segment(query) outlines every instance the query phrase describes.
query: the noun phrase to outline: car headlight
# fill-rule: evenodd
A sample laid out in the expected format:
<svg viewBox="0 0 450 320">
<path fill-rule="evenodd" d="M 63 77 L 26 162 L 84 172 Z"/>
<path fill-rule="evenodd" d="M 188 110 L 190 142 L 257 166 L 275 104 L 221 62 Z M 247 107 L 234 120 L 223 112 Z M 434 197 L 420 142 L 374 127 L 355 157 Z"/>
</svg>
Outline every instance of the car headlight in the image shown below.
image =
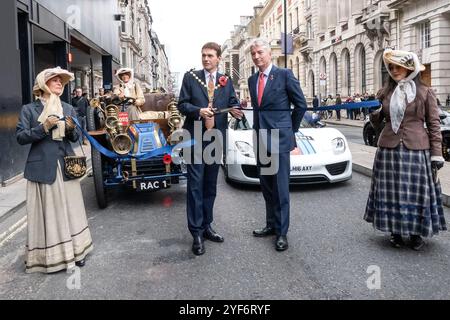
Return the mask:
<svg viewBox="0 0 450 320">
<path fill-rule="evenodd" d="M 240 153 L 247 157 L 254 158 L 254 152 L 252 147 L 249 143 L 242 141 L 236 141 L 235 144 L 237 148 Z"/>
<path fill-rule="evenodd" d="M 332 140 L 332 148 L 334 153 L 336 154 L 340 154 L 344 152 L 345 152 L 346 148 L 346 144 L 344 139 L 342 138 L 336 138 Z"/>
</svg>

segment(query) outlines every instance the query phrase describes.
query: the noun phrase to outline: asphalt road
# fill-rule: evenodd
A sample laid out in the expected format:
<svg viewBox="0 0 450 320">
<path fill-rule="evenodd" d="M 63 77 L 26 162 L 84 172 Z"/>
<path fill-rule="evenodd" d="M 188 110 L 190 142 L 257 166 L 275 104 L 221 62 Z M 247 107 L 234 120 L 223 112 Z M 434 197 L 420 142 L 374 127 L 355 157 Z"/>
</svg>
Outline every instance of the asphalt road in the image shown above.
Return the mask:
<svg viewBox="0 0 450 320">
<path fill-rule="evenodd" d="M 221 244 L 206 242 L 206 255 L 196 257 L 191 252 L 191 237 L 186 227 L 185 204 L 185 183 L 154 194 L 115 193 L 107 210 L 99 210 L 96 205 L 92 178 L 86 179 L 82 186 L 95 248 L 79 274 L 79 283 L 73 280 L 73 276 L 62 272 L 50 275 L 24 273 L 23 252 L 26 236 L 25 229 L 0 248 L 0 299 L 266 299 L 450 299 L 450 273 L 450 233 L 443 233 L 430 239 L 422 252 L 416 252 L 408 248 L 394 249 L 389 246 L 388 237 L 377 233 L 362 219 L 371 179 L 355 173 L 352 180 L 337 185 L 297 187 L 291 189 L 291 226 L 288 236 L 290 247 L 286 252 L 275 252 L 273 238 L 256 238 L 252 236 L 252 229 L 263 226 L 265 213 L 263 198 L 258 187 L 237 187 L 226 184 L 221 173 L 215 210 L 215 229 L 225 237 L 225 242 Z M 378 266 L 380 273 L 380 289 L 369 289 L 367 285 L 369 266 Z M 446 208 L 446 219 L 450 221 L 450 212 Z"/>
<path fill-rule="evenodd" d="M 333 125 L 327 124 L 327 127 L 334 128 L 335 128 L 343 133 L 346 138 L 349 142 L 360 144 L 364 144 L 363 135 L 363 128 L 347 126 L 343 125 Z"/>
</svg>

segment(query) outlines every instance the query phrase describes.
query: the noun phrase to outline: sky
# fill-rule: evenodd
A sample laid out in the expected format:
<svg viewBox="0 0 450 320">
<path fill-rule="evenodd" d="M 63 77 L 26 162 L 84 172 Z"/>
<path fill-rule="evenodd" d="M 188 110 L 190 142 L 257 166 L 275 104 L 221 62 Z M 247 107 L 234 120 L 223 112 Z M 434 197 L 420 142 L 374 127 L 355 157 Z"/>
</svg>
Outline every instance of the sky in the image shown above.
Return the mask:
<svg viewBox="0 0 450 320">
<path fill-rule="evenodd" d="M 182 77 L 185 72 L 193 68 L 198 69 L 202 69 L 201 58 L 201 47 L 207 42 L 213 41 L 221 45 L 229 38 L 234 26 L 240 24 L 240 16 L 253 16 L 253 6 L 266 2 L 263 0 L 149 0 L 149 4 L 153 20 L 153 29 L 156 32 L 161 43 L 165 45 L 171 71 L 180 73 L 179 85 L 181 85 Z"/>
</svg>

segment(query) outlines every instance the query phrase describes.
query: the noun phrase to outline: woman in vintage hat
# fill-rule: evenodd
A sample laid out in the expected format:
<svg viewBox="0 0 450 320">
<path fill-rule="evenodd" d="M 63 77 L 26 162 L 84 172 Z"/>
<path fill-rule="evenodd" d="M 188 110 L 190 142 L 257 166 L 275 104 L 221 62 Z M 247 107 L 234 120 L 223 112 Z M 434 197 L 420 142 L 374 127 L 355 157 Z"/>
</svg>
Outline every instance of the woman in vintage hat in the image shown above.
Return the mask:
<svg viewBox="0 0 450 320">
<path fill-rule="evenodd" d="M 142 112 L 140 108 L 145 104 L 145 98 L 142 90 L 139 84 L 134 81 L 134 73 L 132 69 L 128 68 L 122 68 L 117 71 L 116 76 L 120 83 L 114 89 L 114 93 L 122 98 L 132 98 L 135 100 L 134 105 L 128 107 L 127 111 L 129 116 L 129 120 L 140 120 L 139 114 Z"/>
<path fill-rule="evenodd" d="M 415 53 L 388 49 L 383 53 L 383 59 L 390 76 L 384 87 L 377 95 L 383 106 L 369 117 L 375 128 L 385 119 L 386 123 L 379 139 L 373 169 L 372 183 L 367 203 L 364 219 L 377 229 L 391 234 L 390 242 L 396 248 L 404 245 L 402 236 L 409 237 L 411 247 L 416 250 L 420 250 L 424 244 L 422 237 L 430 237 L 446 229 L 446 224 L 442 204 L 441 187 L 436 173 L 444 164 L 442 152 L 439 114 L 435 95 L 432 90 L 421 82 L 420 73 L 425 69 Z"/>
<path fill-rule="evenodd" d="M 86 256 L 93 248 L 90 232 L 88 227 L 85 209 L 79 180 L 68 180 L 63 172 L 65 155 L 75 155 L 70 142 L 77 142 L 78 134 L 72 119 L 77 116 L 72 106 L 60 100 L 65 85 L 73 79 L 73 74 L 58 67 L 51 69 L 46 69 L 37 76 L 33 91 L 38 100 L 30 104 L 23 106 L 16 130 L 17 141 L 22 145 L 31 144 L 23 176 L 28 180 L 27 187 L 27 220 L 28 224 L 26 254 L 25 261 L 27 273 L 36 272 L 49 273 L 84 265 Z"/>
</svg>

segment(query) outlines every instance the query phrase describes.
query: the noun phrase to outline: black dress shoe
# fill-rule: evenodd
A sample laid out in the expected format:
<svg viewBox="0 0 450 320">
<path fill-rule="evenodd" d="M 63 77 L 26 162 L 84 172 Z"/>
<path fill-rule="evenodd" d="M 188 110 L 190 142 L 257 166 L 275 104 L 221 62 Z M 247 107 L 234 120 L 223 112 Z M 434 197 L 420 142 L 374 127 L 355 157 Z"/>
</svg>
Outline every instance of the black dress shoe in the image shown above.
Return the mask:
<svg viewBox="0 0 450 320">
<path fill-rule="evenodd" d="M 425 244 L 421 236 L 415 235 L 411 235 L 410 238 L 411 243 L 410 244 L 412 249 L 418 251 L 420 251 L 424 245 Z"/>
<path fill-rule="evenodd" d="M 253 231 L 253 235 L 256 237 L 264 237 L 272 235 L 275 235 L 275 229 L 271 227 L 263 227 L 265 228 L 255 230 Z"/>
<path fill-rule="evenodd" d="M 286 251 L 284 250 L 288 249 L 288 244 L 287 237 L 285 236 L 277 236 L 276 243 L 275 247 L 277 251 Z"/>
<path fill-rule="evenodd" d="M 198 236 L 195 236 L 194 239 L 192 247 L 192 251 L 196 256 L 203 255 L 205 252 L 204 242 L 202 238 L 203 237 Z"/>
<path fill-rule="evenodd" d="M 204 238 L 211 241 L 220 243 L 223 242 L 224 242 L 224 238 L 219 234 L 216 232 L 210 227 L 204 231 Z"/>
<path fill-rule="evenodd" d="M 81 259 L 83 260 L 76 261 L 75 264 L 75 265 L 79 267 L 83 267 L 85 264 L 85 259 Z"/>
<path fill-rule="evenodd" d="M 391 246 L 393 246 L 395 248 L 400 248 L 405 245 L 402 239 L 401 235 L 397 234 L 391 234 L 390 240 Z"/>
</svg>

